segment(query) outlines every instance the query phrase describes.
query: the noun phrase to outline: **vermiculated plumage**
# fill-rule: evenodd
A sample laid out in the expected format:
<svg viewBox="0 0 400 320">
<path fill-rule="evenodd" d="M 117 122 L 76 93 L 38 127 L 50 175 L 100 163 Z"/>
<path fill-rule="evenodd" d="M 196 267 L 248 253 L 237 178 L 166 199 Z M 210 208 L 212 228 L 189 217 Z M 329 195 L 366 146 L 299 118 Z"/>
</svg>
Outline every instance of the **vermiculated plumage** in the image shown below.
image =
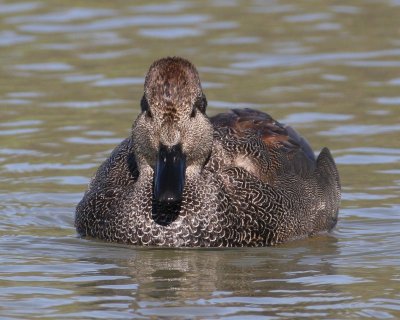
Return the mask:
<svg viewBox="0 0 400 320">
<path fill-rule="evenodd" d="M 138 245 L 171 246 L 175 247 L 220 246 L 259 246 L 276 244 L 330 230 L 335 226 L 340 202 L 340 180 L 334 161 L 328 149 L 324 148 L 316 159 L 310 146 L 293 128 L 279 123 L 266 114 L 256 110 L 242 109 L 220 114 L 210 119 L 205 114 L 206 102 L 196 70 L 190 62 L 181 58 L 165 58 L 155 62 L 151 67 L 145 81 L 145 92 L 141 103 L 142 112 L 134 123 L 131 136 L 124 140 L 98 169 L 76 211 L 75 225 L 79 234 L 116 242 Z M 177 170 L 184 164 L 184 177 L 178 178 L 178 182 L 184 181 L 183 192 L 173 187 L 171 200 L 156 199 L 154 188 L 161 178 L 154 175 L 157 165 L 163 161 L 160 157 L 160 145 L 169 150 L 178 145 L 182 150 L 177 155 Z M 162 189 L 168 188 L 163 180 Z M 170 160 L 176 161 L 173 153 Z"/>
</svg>

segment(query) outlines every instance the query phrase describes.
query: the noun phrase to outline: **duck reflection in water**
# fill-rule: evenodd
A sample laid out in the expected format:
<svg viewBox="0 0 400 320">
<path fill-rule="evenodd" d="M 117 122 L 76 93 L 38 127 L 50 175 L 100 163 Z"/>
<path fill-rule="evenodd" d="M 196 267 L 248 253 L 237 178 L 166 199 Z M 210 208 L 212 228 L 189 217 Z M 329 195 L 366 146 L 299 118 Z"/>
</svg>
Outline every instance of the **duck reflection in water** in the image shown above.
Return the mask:
<svg viewBox="0 0 400 320">
<path fill-rule="evenodd" d="M 146 75 L 140 113 L 133 125 L 131 135 L 121 143 L 98 169 L 76 211 L 75 225 L 79 234 L 115 242 L 143 245 L 179 247 L 238 246 L 255 246 L 272 245 L 330 230 L 335 226 L 340 202 L 340 180 L 334 161 L 328 149 L 324 148 L 316 159 L 309 143 L 291 127 L 280 123 L 266 113 L 249 109 L 238 109 L 209 118 L 206 114 L 207 101 L 202 89 L 197 69 L 188 61 L 178 57 L 167 57 L 154 62 Z"/>
</svg>

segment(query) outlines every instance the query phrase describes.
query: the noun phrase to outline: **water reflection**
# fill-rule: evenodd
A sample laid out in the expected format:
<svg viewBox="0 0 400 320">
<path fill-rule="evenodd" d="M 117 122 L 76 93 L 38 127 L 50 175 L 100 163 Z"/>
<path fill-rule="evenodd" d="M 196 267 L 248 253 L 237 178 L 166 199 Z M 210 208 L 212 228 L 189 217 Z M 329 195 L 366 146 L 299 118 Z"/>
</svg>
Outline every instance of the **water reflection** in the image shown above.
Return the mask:
<svg viewBox="0 0 400 320">
<path fill-rule="evenodd" d="M 338 64 L 343 61 L 348 64 L 354 65 L 354 63 L 361 63 L 358 61 L 350 61 L 353 60 L 360 60 L 383 57 L 398 56 L 400 55 L 400 49 L 394 49 L 390 50 L 385 50 L 362 52 L 349 52 L 327 53 L 300 55 L 281 55 L 237 54 L 235 59 L 242 60 L 248 60 L 245 62 L 237 62 L 230 65 L 234 68 L 243 68 L 247 69 L 279 67 L 282 66 L 296 66 L 319 62 L 321 63 Z M 368 61 L 366 62 L 361 62 L 368 66 Z M 373 65 L 375 61 L 370 63 Z"/>
<path fill-rule="evenodd" d="M 287 306 L 296 306 L 307 301 L 317 304 L 347 301 L 350 297 L 333 288 L 358 283 L 360 280 L 353 277 L 336 275 L 335 267 L 326 260 L 322 262 L 318 252 L 322 241 L 324 258 L 337 254 L 336 240 L 332 237 L 321 238 L 313 247 L 290 247 L 275 249 L 239 249 L 241 258 L 237 260 L 238 250 L 154 250 L 139 249 L 125 252 L 126 259 L 115 259 L 115 254 L 111 252 L 112 260 L 108 256 L 109 250 L 104 250 L 101 258 L 90 259 L 91 252 L 87 254 L 88 261 L 102 265 L 109 265 L 111 260 L 118 265 L 113 268 L 105 268 L 93 279 L 83 274 L 77 283 L 78 287 L 87 288 L 89 282 L 96 282 L 95 295 L 106 300 L 110 297 L 116 297 L 124 294 L 116 304 L 132 299 L 128 308 L 138 315 L 165 316 L 165 311 L 170 316 L 181 316 L 187 307 L 195 315 L 234 315 L 246 310 L 255 314 L 268 315 L 268 309 L 284 309 L 289 310 Z M 303 263 L 308 254 L 308 259 L 315 259 L 313 269 L 309 270 L 309 263 Z M 115 307 L 111 304 L 103 309 L 110 311 Z M 326 290 L 336 293 L 320 295 Z M 185 307 L 180 307 L 181 301 L 185 301 Z M 99 305 L 104 306 L 104 301 L 98 301 Z M 266 294 L 271 296 L 265 299 Z M 200 293 L 202 298 L 198 298 Z"/>
<path fill-rule="evenodd" d="M 10 14 L 14 14 L 29 11 L 31 11 L 38 8 L 42 6 L 42 4 L 38 2 L 26 2 L 22 3 L 13 3 L 15 4 L 10 3 L 6 4 L 7 3 L 1 3 L 0 6 L 0 13 L 4 15 Z"/>
<path fill-rule="evenodd" d="M 55 71 L 53 72 L 62 71 L 68 71 L 73 69 L 74 68 L 70 65 L 65 63 L 54 62 L 51 62 L 47 63 L 41 63 L 23 64 L 14 66 L 14 68 L 18 70 L 29 71 L 37 71 L 42 72 Z"/>
<path fill-rule="evenodd" d="M 17 44 L 30 42 L 34 41 L 37 37 L 26 35 L 20 35 L 12 31 L 2 31 L 0 34 L 0 47 L 3 46 L 8 46 Z"/>
<path fill-rule="evenodd" d="M 157 15 L 129 16 L 120 16 L 117 18 L 113 18 L 98 20 L 93 22 L 77 24 L 62 24 L 58 22 L 65 22 L 63 21 L 57 20 L 58 24 L 22 24 L 19 28 L 21 31 L 40 34 L 43 33 L 63 33 L 84 32 L 119 29 L 135 26 L 149 26 L 160 25 L 164 26 L 177 25 L 190 25 L 204 22 L 207 20 L 207 16 L 203 15 L 184 15 L 168 16 Z"/>
</svg>

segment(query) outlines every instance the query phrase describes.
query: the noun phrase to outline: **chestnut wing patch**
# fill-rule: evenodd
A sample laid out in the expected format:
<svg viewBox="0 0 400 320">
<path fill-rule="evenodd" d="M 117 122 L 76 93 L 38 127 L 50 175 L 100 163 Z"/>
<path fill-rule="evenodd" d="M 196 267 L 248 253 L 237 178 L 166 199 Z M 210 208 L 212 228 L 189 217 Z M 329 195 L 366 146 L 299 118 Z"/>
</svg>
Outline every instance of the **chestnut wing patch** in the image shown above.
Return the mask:
<svg viewBox="0 0 400 320">
<path fill-rule="evenodd" d="M 254 141 L 252 138 L 257 137 L 264 143 L 267 148 L 271 165 L 271 169 L 274 171 L 280 167 L 286 172 L 296 172 L 301 175 L 306 174 L 315 168 L 315 158 L 314 153 L 307 141 L 296 132 L 292 127 L 280 123 L 267 114 L 256 110 L 248 109 L 233 109 L 231 112 L 220 114 L 210 119 L 215 127 L 226 128 L 230 129 L 228 133 L 238 138 L 242 138 L 250 144 Z M 247 162 L 246 169 L 254 174 L 263 180 L 270 178 L 274 173 L 270 172 L 262 174 L 260 170 L 250 164 L 254 159 L 257 163 L 257 159 L 246 158 Z M 238 157 L 239 161 L 242 158 Z"/>
<path fill-rule="evenodd" d="M 291 127 L 280 123 L 267 114 L 256 110 L 248 109 L 234 109 L 230 112 L 220 114 L 210 119 L 214 126 L 219 127 L 225 127 L 233 129 L 234 133 L 239 136 L 244 136 L 249 134 L 259 136 L 268 147 L 274 149 L 282 147 L 288 150 L 291 149 L 302 149 L 309 159 L 314 160 L 315 158 L 313 151 L 307 141 L 303 138 Z"/>
</svg>

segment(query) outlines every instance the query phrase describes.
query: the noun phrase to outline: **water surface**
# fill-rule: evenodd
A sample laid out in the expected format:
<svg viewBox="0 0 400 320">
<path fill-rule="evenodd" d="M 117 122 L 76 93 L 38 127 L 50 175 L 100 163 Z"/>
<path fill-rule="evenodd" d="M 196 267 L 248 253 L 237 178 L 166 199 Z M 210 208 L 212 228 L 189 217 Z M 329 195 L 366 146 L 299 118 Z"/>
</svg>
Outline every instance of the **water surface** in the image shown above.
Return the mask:
<svg viewBox="0 0 400 320">
<path fill-rule="evenodd" d="M 399 30 L 400 2 L 396 0 L 347 1 L 344 6 L 332 1 L 157 1 L 9 1 L 0 1 L 0 315 L 3 319 L 125 319 L 134 318 L 281 319 L 304 318 L 344 319 L 365 318 L 394 319 L 400 317 L 400 139 L 400 37 Z M 166 249 L 134 248 L 78 238 L 73 227 L 74 209 L 95 170 L 117 144 L 128 135 L 133 120 L 138 114 L 144 76 L 152 60 L 168 55 L 181 55 L 193 61 L 198 67 L 209 103 L 208 113 L 212 115 L 233 107 L 251 107 L 271 113 L 277 119 L 291 124 L 309 140 L 316 152 L 328 145 L 336 159 L 342 179 L 343 197 L 338 226 L 333 233 L 272 248 L 212 249 Z"/>
</svg>

